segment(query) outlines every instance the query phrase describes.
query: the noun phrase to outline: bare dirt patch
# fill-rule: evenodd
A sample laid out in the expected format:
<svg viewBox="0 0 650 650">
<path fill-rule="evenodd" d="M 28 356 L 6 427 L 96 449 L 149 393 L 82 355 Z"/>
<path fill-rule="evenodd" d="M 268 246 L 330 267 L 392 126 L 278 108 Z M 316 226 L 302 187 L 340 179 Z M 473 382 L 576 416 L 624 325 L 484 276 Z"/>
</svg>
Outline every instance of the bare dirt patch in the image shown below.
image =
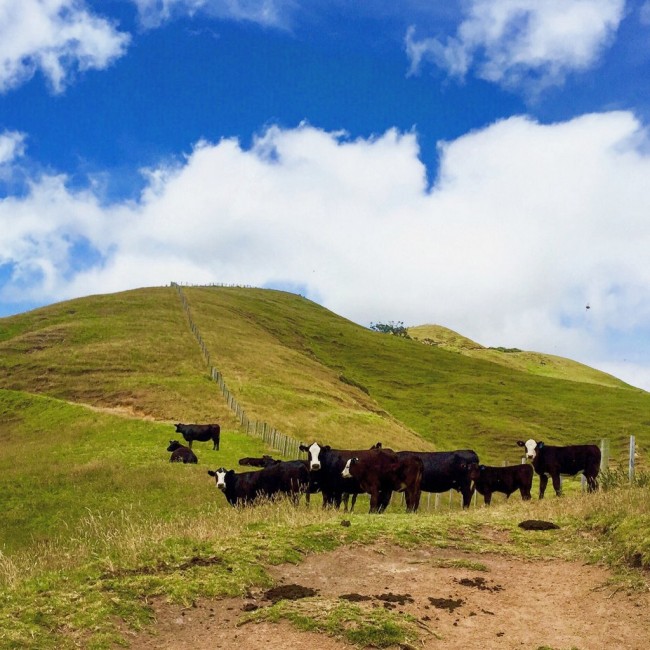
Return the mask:
<svg viewBox="0 0 650 650">
<path fill-rule="evenodd" d="M 130 637 L 133 650 L 171 650 L 229 648 L 234 644 L 245 644 L 246 650 L 285 648 L 333 650 L 350 647 L 342 641 L 322 635 L 297 631 L 287 622 L 238 625 L 245 612 L 270 605 L 274 596 L 285 594 L 298 598 L 311 595 L 349 600 L 367 606 L 385 607 L 417 617 L 421 628 L 421 647 L 444 650 L 482 650 L 486 648 L 537 650 L 541 645 L 560 650 L 575 648 L 582 650 L 646 650 L 650 635 L 650 594 L 627 590 L 611 583 L 612 574 L 606 568 L 559 560 L 525 561 L 497 555 L 472 555 L 446 549 L 407 549 L 379 545 L 344 547 L 332 552 L 307 557 L 301 565 L 284 565 L 270 569 L 277 585 L 272 589 L 251 593 L 250 597 L 197 602 L 194 607 L 184 609 L 161 602 L 155 605 L 157 623 L 151 631 Z M 483 565 L 486 571 L 470 567 Z"/>
</svg>

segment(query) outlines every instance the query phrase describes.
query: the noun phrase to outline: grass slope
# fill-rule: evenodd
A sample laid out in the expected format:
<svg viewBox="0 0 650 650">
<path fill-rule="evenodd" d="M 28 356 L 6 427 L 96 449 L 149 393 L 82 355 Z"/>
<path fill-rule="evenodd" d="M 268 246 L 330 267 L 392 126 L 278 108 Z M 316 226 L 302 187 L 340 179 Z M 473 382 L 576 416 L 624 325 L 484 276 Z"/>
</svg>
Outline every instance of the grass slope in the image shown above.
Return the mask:
<svg viewBox="0 0 650 650">
<path fill-rule="evenodd" d="M 620 388 L 631 388 L 625 382 L 613 376 L 572 360 L 553 355 L 508 348 L 487 348 L 449 329 L 439 325 L 422 325 L 407 328 L 411 337 L 429 345 L 434 345 L 446 350 L 456 352 L 471 357 L 488 361 L 517 370 L 547 377 Z"/>
<path fill-rule="evenodd" d="M 149 517 L 169 521 L 179 515 L 190 516 L 221 497 L 206 472 L 219 466 L 236 467 L 239 457 L 269 453 L 259 440 L 233 430 L 224 430 L 220 452 L 213 451 L 209 443 L 194 443 L 198 465 L 169 464 L 168 439 L 178 437 L 170 424 L 111 414 L 51 398 L 0 389 L 0 436 L 3 452 L 0 456 L 0 490 L 3 506 L 3 524 L 0 528 L 0 552 L 11 554 L 26 546 L 74 550 L 76 533 L 81 522 L 91 515 L 109 519 L 128 514 L 129 519 Z"/>
<path fill-rule="evenodd" d="M 267 421 L 287 434 L 305 441 L 316 439 L 338 446 L 366 447 L 378 440 L 397 449 L 474 448 L 486 463 L 518 462 L 516 439 L 534 437 L 550 443 L 599 442 L 601 438 L 610 438 L 612 459 L 624 463 L 630 434 L 636 435 L 641 467 L 650 441 L 650 394 L 621 384 L 614 387 L 537 375 L 414 341 L 373 332 L 344 319 L 300 296 L 277 291 L 239 288 L 208 287 L 183 289 L 216 368 L 222 371 L 228 385 L 251 418 Z M 219 420 L 234 427 L 232 416 L 209 378 L 174 288 L 157 288 L 75 300 L 0 321 L 0 387 L 46 394 L 63 399 L 121 409 L 159 420 Z"/>
<path fill-rule="evenodd" d="M 488 510 L 422 512 L 410 517 L 402 513 L 399 500 L 384 517 L 354 514 L 351 526 L 342 527 L 340 513 L 271 503 L 241 511 L 230 508 L 205 473 L 208 467 L 234 467 L 239 456 L 269 453 L 258 440 L 241 434 L 207 374 L 174 289 L 165 288 L 91 297 L 0 320 L 0 492 L 3 504 L 3 525 L 0 529 L 0 647 L 46 650 L 81 647 L 99 650 L 123 645 L 128 633 L 152 622 L 151 600 L 158 597 L 188 604 L 197 598 L 242 594 L 251 587 L 271 584 L 266 567 L 346 544 L 387 540 L 410 547 L 427 543 L 471 552 L 505 551 L 523 558 L 573 557 L 620 566 L 650 566 L 648 488 L 523 503 L 515 499 Z M 550 441 L 596 440 L 607 430 L 615 453 L 627 433 L 635 433 L 643 451 L 648 439 L 648 395 L 641 391 L 537 377 L 485 361 L 366 330 L 298 296 L 260 289 L 185 289 L 211 355 L 249 415 L 269 421 L 293 436 L 361 446 L 380 439 L 396 447 L 473 446 L 489 461 L 511 452 L 515 437 L 538 432 Z M 219 453 L 197 442 L 198 466 L 170 465 L 165 449 L 176 420 L 221 419 L 224 431 Z M 396 622 L 369 618 L 359 622 L 360 644 L 383 646 L 400 640 L 380 632 Z M 527 517 L 552 519 L 563 525 L 557 536 L 521 535 L 516 523 Z M 494 530 L 509 532 L 512 544 L 495 543 Z"/>
<path fill-rule="evenodd" d="M 349 445 L 356 441 L 368 442 L 371 438 L 359 436 L 358 422 L 343 413 L 328 411 L 333 402 L 342 405 L 338 391 L 345 390 L 373 418 L 379 416 L 387 429 L 378 439 L 402 449 L 411 446 L 410 438 L 395 439 L 390 424 L 396 420 L 438 449 L 473 447 L 487 463 L 518 462 L 520 449 L 514 444 L 517 439 L 533 437 L 557 444 L 611 440 L 612 459 L 624 462 L 629 435 L 636 435 L 642 464 L 650 441 L 650 394 L 624 385 L 612 387 L 532 375 L 481 359 L 471 358 L 414 341 L 374 332 L 346 320 L 301 297 L 276 291 L 228 288 L 185 288 L 194 317 L 217 363 L 246 409 L 300 438 L 312 437 L 339 445 Z M 350 394 L 348 383 L 361 388 Z M 322 387 L 325 376 L 330 393 Z"/>
</svg>

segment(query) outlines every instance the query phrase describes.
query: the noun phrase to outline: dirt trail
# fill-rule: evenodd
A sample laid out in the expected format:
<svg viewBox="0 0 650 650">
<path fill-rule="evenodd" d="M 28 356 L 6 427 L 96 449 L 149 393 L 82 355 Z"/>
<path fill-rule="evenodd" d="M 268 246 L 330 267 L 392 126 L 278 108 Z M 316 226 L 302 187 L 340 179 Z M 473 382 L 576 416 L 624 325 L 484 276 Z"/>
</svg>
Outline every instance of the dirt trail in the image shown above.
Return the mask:
<svg viewBox="0 0 650 650">
<path fill-rule="evenodd" d="M 316 590 L 319 596 L 355 600 L 412 614 L 422 623 L 421 648 L 446 650 L 484 650 L 489 648 L 532 650 L 545 646 L 554 650 L 603 650 L 646 650 L 650 636 L 650 594 L 629 591 L 610 583 L 611 573 L 604 568 L 557 560 L 528 562 L 497 555 L 473 555 L 451 550 L 429 549 L 406 550 L 401 548 L 377 545 L 344 547 L 332 552 L 307 557 L 300 565 L 283 565 L 270 570 L 278 587 L 288 591 L 304 588 L 304 596 Z M 322 635 L 300 632 L 285 622 L 235 625 L 247 607 L 270 605 L 261 591 L 251 598 L 202 601 L 187 610 L 159 602 L 156 607 L 157 623 L 153 631 L 130 637 L 133 650 L 204 650 L 242 645 L 248 650 L 273 650 L 277 648 L 332 650 L 351 647 L 339 640 Z"/>
</svg>

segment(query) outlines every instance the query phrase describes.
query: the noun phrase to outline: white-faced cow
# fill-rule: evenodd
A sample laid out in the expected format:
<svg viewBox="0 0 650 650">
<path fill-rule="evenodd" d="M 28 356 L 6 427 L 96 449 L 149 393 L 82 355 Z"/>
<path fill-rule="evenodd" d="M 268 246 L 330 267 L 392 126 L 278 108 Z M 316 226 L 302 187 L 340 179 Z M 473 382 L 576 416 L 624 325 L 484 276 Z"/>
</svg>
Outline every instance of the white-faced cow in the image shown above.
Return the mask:
<svg viewBox="0 0 650 650">
<path fill-rule="evenodd" d="M 309 489 L 310 475 L 305 462 L 298 460 L 279 462 L 265 467 L 259 471 L 236 473 L 232 470 L 221 468 L 215 471 L 209 470 L 208 474 L 214 477 L 217 487 L 223 491 L 228 502 L 233 506 L 250 504 L 258 498 L 272 498 L 279 494 L 288 494 L 296 505 L 302 493 L 307 493 Z"/>
<path fill-rule="evenodd" d="M 530 465 L 524 464 L 500 467 L 472 464 L 469 470 L 469 477 L 473 482 L 474 489 L 483 496 L 485 505 L 490 505 L 492 494 L 496 492 L 504 493 L 507 498 L 518 489 L 523 500 L 529 500 L 531 496 L 531 491 L 533 475 L 533 469 Z"/>
<path fill-rule="evenodd" d="M 198 458 L 191 449 L 180 444 L 180 442 L 176 440 L 171 440 L 166 451 L 171 452 L 170 462 L 194 463 L 194 464 L 198 463 Z"/>
<path fill-rule="evenodd" d="M 388 507 L 393 491 L 404 492 L 405 496 L 407 512 L 416 512 L 419 505 L 423 467 L 422 461 L 415 456 L 400 458 L 393 450 L 380 448 L 366 451 L 361 455 L 350 458 L 346 463 L 342 473 L 343 478 L 353 478 L 357 480 L 362 490 L 370 494 L 370 513 L 381 513 Z"/>
<path fill-rule="evenodd" d="M 598 445 L 583 445 L 553 446 L 531 439 L 525 442 L 519 440 L 516 444 L 526 449 L 526 457 L 530 460 L 535 471 L 540 477 L 539 499 L 542 499 L 550 476 L 557 496 L 561 496 L 561 486 L 560 475 L 574 475 L 581 471 L 586 478 L 589 492 L 594 492 L 598 488 L 597 477 L 600 468 L 601 454 Z"/>
<path fill-rule="evenodd" d="M 469 508 L 473 491 L 472 482 L 469 477 L 469 468 L 472 463 L 478 464 L 479 460 L 478 455 L 472 450 L 459 450 L 446 452 L 424 452 L 402 451 L 396 453 L 400 458 L 417 457 L 423 462 L 423 475 L 421 483 L 421 490 L 425 492 L 440 493 L 453 489 L 461 493 L 463 498 L 463 508 Z"/>
<path fill-rule="evenodd" d="M 358 494 L 364 492 L 354 478 L 343 478 L 341 474 L 348 460 L 353 457 L 361 455 L 369 450 L 339 450 L 333 449 L 328 445 L 322 446 L 315 442 L 310 445 L 300 445 L 300 450 L 308 454 L 307 464 L 312 475 L 323 494 L 323 507 L 333 506 L 339 508 L 342 500 L 345 499 L 345 508 L 347 512 L 347 495 L 352 495 L 352 510 Z"/>
<path fill-rule="evenodd" d="M 220 440 L 220 424 L 186 424 L 178 423 L 175 425 L 177 433 L 181 433 L 184 439 L 189 443 L 191 449 L 193 441 L 206 442 L 212 439 L 213 443 L 213 450 L 219 450 Z"/>
</svg>

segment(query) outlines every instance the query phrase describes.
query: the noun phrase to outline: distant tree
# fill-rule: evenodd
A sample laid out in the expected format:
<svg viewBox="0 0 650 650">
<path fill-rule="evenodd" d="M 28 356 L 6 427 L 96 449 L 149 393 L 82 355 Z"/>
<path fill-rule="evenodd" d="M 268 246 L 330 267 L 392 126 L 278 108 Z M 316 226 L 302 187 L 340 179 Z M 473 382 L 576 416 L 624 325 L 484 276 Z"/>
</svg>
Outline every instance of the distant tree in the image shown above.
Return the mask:
<svg viewBox="0 0 650 650">
<path fill-rule="evenodd" d="M 402 321 L 395 322 L 390 320 L 388 323 L 371 323 L 370 328 L 371 330 L 383 333 L 390 334 L 404 338 L 411 338 L 408 333 L 407 329 Z"/>
</svg>

